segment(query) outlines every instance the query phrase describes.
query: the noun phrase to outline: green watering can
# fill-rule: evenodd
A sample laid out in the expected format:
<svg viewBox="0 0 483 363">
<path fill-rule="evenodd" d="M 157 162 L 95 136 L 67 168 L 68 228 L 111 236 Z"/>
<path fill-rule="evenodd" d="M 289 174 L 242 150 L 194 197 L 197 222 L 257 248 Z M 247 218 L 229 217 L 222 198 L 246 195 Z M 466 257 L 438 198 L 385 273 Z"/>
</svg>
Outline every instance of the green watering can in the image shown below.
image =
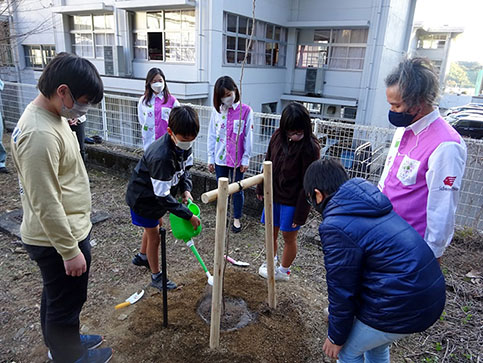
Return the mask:
<svg viewBox="0 0 483 363">
<path fill-rule="evenodd" d="M 179 217 L 171 213 L 169 217 L 173 236 L 177 239 L 187 242 L 193 238 L 201 233 L 202 228 L 201 223 L 195 231 L 190 221 Z M 200 208 L 189 199 L 187 207 L 195 216 L 200 217 Z"/>
<path fill-rule="evenodd" d="M 183 240 L 187 245 L 195 256 L 198 261 L 202 267 L 208 279 L 208 284 L 212 286 L 213 284 L 213 278 L 202 259 L 197 250 L 192 239 L 193 237 L 198 236 L 201 232 L 202 228 L 201 223 L 195 231 L 192 225 L 189 220 L 184 219 L 176 216 L 173 214 L 171 212 L 169 217 L 172 231 L 173 235 L 176 239 Z M 187 207 L 192 213 L 198 217 L 200 216 L 200 208 L 189 199 Z"/>
</svg>

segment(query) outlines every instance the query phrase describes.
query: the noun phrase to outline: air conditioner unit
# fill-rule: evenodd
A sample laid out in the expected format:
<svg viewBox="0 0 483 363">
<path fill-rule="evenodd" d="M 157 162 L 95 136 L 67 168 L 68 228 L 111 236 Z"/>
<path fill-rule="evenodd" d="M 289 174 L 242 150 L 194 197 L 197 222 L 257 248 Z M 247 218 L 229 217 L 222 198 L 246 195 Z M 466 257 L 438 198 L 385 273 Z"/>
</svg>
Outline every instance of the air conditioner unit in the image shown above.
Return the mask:
<svg viewBox="0 0 483 363">
<path fill-rule="evenodd" d="M 321 68 L 310 67 L 306 69 L 305 86 L 305 94 L 316 95 L 321 96 L 323 92 L 324 77 L 325 69 Z"/>
<path fill-rule="evenodd" d="M 125 76 L 127 72 L 126 71 L 126 65 L 124 53 L 122 46 L 104 46 L 104 75 L 121 76 Z"/>
</svg>

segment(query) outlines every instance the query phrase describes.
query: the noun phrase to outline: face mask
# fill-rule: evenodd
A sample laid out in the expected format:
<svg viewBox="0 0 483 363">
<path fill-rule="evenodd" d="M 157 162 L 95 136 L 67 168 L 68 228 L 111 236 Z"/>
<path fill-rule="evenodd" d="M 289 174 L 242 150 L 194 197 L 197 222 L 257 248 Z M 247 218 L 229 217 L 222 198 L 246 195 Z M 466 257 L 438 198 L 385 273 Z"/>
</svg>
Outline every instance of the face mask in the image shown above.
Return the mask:
<svg viewBox="0 0 483 363">
<path fill-rule="evenodd" d="M 156 82 L 151 84 L 151 88 L 154 92 L 158 94 L 162 92 L 164 89 L 164 82 Z"/>
<path fill-rule="evenodd" d="M 70 109 L 66 107 L 62 100 L 62 107 L 60 112 L 60 116 L 70 119 L 80 118 L 86 114 L 90 105 L 88 104 L 81 104 L 77 102 L 69 91 L 69 93 L 73 101 L 73 105 Z"/>
<path fill-rule="evenodd" d="M 176 147 L 184 151 L 188 150 L 192 147 L 193 141 L 178 141 L 178 140 L 174 134 L 173 132 L 172 136 L 173 136 Z"/>
<path fill-rule="evenodd" d="M 389 121 L 391 124 L 397 127 L 406 127 L 410 125 L 414 119 L 415 115 L 404 112 L 394 112 L 390 110 L 388 115 Z"/>
<path fill-rule="evenodd" d="M 178 148 L 185 151 L 190 149 L 191 148 L 193 143 L 192 141 L 188 141 L 182 142 L 183 141 L 178 141 L 176 145 Z"/>
<path fill-rule="evenodd" d="M 222 98 L 221 99 L 222 103 L 227 107 L 232 107 L 235 99 L 235 96 L 233 92 L 232 92 L 230 96 Z"/>
</svg>

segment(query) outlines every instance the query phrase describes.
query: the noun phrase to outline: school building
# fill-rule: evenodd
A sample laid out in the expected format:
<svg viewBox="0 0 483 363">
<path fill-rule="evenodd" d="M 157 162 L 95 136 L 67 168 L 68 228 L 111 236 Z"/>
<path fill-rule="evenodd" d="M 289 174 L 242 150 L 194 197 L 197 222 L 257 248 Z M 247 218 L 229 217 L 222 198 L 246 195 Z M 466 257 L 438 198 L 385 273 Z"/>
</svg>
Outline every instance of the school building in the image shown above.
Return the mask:
<svg viewBox="0 0 483 363">
<path fill-rule="evenodd" d="M 255 0 L 254 24 L 251 0 L 103 0 L 11 0 L 2 3 L 3 9 L 0 16 L 0 77 L 7 81 L 35 84 L 45 64 L 57 53 L 64 51 L 75 53 L 92 61 L 103 77 L 106 93 L 123 96 L 139 96 L 144 91 L 144 78 L 151 67 L 159 67 L 165 73 L 171 93 L 181 101 L 202 105 L 211 105 L 214 84 L 219 76 L 229 75 L 238 83 L 243 59 L 253 29 L 253 38 L 244 72 L 242 91 L 243 102 L 249 104 L 256 112 L 279 113 L 288 101 L 303 101 L 314 117 L 363 125 L 387 127 L 387 105 L 385 95 L 384 78 L 406 53 L 410 40 L 416 0 Z"/>
</svg>

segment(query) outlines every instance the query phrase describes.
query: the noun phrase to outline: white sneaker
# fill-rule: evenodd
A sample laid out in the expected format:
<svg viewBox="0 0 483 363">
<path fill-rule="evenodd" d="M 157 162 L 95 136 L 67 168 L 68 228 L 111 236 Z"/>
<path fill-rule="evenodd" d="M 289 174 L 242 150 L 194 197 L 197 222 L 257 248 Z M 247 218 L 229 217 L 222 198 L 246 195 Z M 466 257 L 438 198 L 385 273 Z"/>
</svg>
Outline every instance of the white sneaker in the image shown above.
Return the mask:
<svg viewBox="0 0 483 363">
<path fill-rule="evenodd" d="M 275 267 L 275 280 L 278 281 L 288 281 L 290 277 L 290 270 L 285 273 L 281 272 L 278 267 Z M 260 276 L 264 278 L 268 278 L 267 265 L 265 261 L 260 267 L 258 272 Z"/>
<path fill-rule="evenodd" d="M 278 281 L 288 281 L 290 278 L 290 270 L 289 270 L 286 272 L 282 272 L 278 266 L 275 270 L 275 280 Z"/>
<path fill-rule="evenodd" d="M 268 278 L 267 267 L 267 262 L 265 261 L 260 267 L 258 271 L 259 275 L 263 277 L 264 278 Z"/>
</svg>

